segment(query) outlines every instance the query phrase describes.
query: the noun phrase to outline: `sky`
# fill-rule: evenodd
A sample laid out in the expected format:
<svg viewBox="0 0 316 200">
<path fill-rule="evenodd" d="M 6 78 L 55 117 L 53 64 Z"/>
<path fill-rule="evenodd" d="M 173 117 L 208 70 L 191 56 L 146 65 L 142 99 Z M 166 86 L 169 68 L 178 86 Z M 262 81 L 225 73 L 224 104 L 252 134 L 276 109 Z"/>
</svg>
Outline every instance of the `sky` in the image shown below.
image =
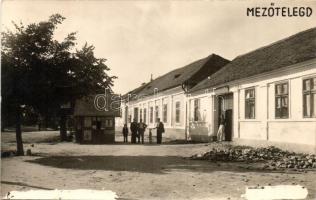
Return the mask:
<svg viewBox="0 0 316 200">
<path fill-rule="evenodd" d="M 1 0 L 1 29 L 13 29 L 11 21 L 20 22 L 27 24 L 47 20 L 50 15 L 58 13 L 67 18 L 56 30 L 56 38 L 61 39 L 71 32 L 77 31 L 78 49 L 86 42 L 95 46 L 95 53 L 97 57 L 107 59 L 106 63 L 111 70 L 108 74 L 118 76 L 114 83 L 113 89 L 115 93 L 123 94 L 150 80 L 151 73 L 156 78 L 172 70 L 183 66 L 214 53 L 230 60 L 237 56 L 251 51 L 312 27 L 316 27 L 316 1 L 307 0 L 303 1 L 294 0 L 288 1 L 274 0 L 274 7 L 310 6 L 313 10 L 313 15 L 309 17 L 247 17 L 246 8 L 270 6 L 271 1 L 243 0 L 176 0 L 172 1 L 168 0 L 120 0 L 116 1 L 110 0 L 28 0 Z"/>
</svg>

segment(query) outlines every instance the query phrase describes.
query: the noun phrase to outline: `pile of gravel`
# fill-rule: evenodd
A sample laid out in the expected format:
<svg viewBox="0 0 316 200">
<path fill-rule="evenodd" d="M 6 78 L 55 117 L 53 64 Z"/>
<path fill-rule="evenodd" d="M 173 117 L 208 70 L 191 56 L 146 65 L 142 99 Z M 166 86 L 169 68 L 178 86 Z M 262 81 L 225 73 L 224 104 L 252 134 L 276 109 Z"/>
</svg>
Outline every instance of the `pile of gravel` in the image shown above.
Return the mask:
<svg viewBox="0 0 316 200">
<path fill-rule="evenodd" d="M 219 161 L 228 162 L 245 162 L 249 163 L 254 162 L 266 162 L 266 165 L 264 165 L 264 168 L 274 169 L 281 168 L 290 168 L 301 169 L 316 168 L 316 155 L 302 154 L 297 154 L 293 152 L 285 151 L 282 150 L 273 146 L 271 146 L 264 148 L 256 148 L 245 146 L 227 146 L 220 148 L 214 148 L 211 150 L 202 154 L 196 154 L 190 157 L 191 159 L 200 160 Z"/>
</svg>

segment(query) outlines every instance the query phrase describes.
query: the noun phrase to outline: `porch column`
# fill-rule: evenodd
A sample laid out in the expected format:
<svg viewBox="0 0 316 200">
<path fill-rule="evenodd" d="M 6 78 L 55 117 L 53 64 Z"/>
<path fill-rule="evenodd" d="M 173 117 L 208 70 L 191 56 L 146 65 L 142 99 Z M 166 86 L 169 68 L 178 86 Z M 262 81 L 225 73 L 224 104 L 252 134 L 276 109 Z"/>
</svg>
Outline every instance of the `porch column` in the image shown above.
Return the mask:
<svg viewBox="0 0 316 200">
<path fill-rule="evenodd" d="M 265 83 L 261 85 L 259 85 L 258 90 L 258 94 L 256 97 L 257 102 L 256 103 L 256 111 L 258 115 L 258 119 L 261 121 L 263 129 L 265 130 L 265 134 L 266 140 L 269 140 L 268 120 L 269 97 L 268 99 L 269 88 L 267 84 Z"/>
<path fill-rule="evenodd" d="M 240 89 L 236 89 L 233 93 L 233 134 L 232 139 L 235 138 L 240 138 L 240 126 L 239 122 L 240 110 Z"/>
<path fill-rule="evenodd" d="M 174 121 L 173 116 L 173 111 L 174 113 L 173 108 L 173 103 L 174 105 L 173 99 L 173 95 L 170 95 L 170 127 L 174 126 L 173 125 L 173 119 Z"/>
</svg>

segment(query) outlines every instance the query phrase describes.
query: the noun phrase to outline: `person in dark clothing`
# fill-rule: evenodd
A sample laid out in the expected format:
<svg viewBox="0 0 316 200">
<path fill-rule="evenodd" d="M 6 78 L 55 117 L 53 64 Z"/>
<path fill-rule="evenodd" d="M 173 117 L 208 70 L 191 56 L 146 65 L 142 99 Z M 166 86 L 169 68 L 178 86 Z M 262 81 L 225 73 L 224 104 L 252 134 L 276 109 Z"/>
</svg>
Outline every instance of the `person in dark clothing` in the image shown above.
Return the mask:
<svg viewBox="0 0 316 200">
<path fill-rule="evenodd" d="M 143 145 L 144 143 L 144 133 L 146 129 L 147 125 L 141 121 L 143 120 L 141 119 L 140 118 L 140 123 L 138 125 L 138 143 L 140 143 L 140 137 Z"/>
<path fill-rule="evenodd" d="M 165 131 L 164 129 L 164 125 L 161 121 L 160 123 L 160 118 L 157 118 L 157 127 L 156 125 L 157 133 L 157 144 L 161 144 L 162 140 L 162 133 L 166 132 Z"/>
<path fill-rule="evenodd" d="M 123 132 L 124 139 L 124 143 L 127 143 L 128 141 L 128 129 L 127 124 L 124 124 L 122 132 Z"/>
<path fill-rule="evenodd" d="M 136 143 L 136 140 L 138 128 L 138 122 L 137 124 L 136 119 L 133 119 L 135 120 L 131 123 L 130 128 L 132 133 L 131 138 L 131 143 Z"/>
</svg>

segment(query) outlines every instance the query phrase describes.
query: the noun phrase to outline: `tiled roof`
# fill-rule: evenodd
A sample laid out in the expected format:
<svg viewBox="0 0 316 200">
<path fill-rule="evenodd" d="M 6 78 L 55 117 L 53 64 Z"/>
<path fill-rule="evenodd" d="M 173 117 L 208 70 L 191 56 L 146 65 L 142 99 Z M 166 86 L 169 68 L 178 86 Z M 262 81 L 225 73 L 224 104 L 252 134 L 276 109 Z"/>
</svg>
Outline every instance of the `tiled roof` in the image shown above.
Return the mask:
<svg viewBox="0 0 316 200">
<path fill-rule="evenodd" d="M 316 28 L 312 28 L 289 37 L 264 47 L 258 49 L 243 55 L 237 57 L 208 78 L 205 79 L 198 84 L 189 91 L 191 92 L 212 87 L 232 81 L 252 76 L 271 71 L 305 61 L 316 58 Z"/>
</svg>

